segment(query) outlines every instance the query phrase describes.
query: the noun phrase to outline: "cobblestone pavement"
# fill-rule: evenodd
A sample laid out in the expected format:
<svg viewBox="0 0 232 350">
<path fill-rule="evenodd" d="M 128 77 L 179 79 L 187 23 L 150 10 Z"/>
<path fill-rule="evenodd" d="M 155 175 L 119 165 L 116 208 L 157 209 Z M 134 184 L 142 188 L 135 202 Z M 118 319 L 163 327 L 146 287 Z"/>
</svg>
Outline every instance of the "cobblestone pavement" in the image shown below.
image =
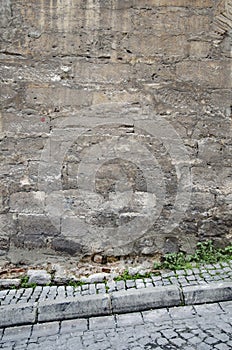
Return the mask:
<svg viewBox="0 0 232 350">
<path fill-rule="evenodd" d="M 232 302 L 224 302 L 220 303 L 193 306 L 188 306 L 165 309 L 152 310 L 140 313 L 123 314 L 112 316 L 97 317 L 86 319 L 67 320 L 60 322 L 54 322 L 29 326 L 11 327 L 0 330 L 0 348 L 6 350 L 85 350 L 89 349 L 94 350 L 140 350 L 138 349 L 150 350 L 154 349 L 159 350 L 163 349 L 168 350 L 180 349 L 187 350 L 228 350 L 232 348 Z"/>
<path fill-rule="evenodd" d="M 150 277 L 124 281 L 107 281 L 101 283 L 87 284 L 78 287 L 66 286 L 38 286 L 35 288 L 25 288 L 4 290 L 0 291 L 0 306 L 5 305 L 40 301 L 61 299 L 83 295 L 98 294 L 130 289 L 139 289 L 154 286 L 154 287 L 175 284 L 181 287 L 190 285 L 209 284 L 213 282 L 227 281 L 232 281 L 232 261 L 228 262 L 223 262 L 212 265 L 202 265 L 202 267 L 185 270 L 181 270 L 162 273 Z"/>
</svg>

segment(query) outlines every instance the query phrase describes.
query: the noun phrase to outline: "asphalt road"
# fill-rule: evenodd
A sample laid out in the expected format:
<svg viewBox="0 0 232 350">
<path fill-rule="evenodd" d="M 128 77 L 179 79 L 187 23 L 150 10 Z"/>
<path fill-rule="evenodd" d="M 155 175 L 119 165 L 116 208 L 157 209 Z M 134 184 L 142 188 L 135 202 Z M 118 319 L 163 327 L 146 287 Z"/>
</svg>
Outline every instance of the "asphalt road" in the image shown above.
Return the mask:
<svg viewBox="0 0 232 350">
<path fill-rule="evenodd" d="M 71 320 L 59 322 L 53 322 L 31 326 L 11 327 L 0 330 L 0 349 L 15 350 L 84 350 L 88 349 L 95 350 L 140 350 L 138 349 L 150 350 L 154 349 L 159 350 L 163 349 L 168 350 L 176 349 L 193 350 L 208 350 L 212 349 L 223 350 L 228 350 L 232 349 L 232 302 L 223 302 L 204 305 L 179 307 L 167 309 L 163 309 L 120 315 Z"/>
</svg>

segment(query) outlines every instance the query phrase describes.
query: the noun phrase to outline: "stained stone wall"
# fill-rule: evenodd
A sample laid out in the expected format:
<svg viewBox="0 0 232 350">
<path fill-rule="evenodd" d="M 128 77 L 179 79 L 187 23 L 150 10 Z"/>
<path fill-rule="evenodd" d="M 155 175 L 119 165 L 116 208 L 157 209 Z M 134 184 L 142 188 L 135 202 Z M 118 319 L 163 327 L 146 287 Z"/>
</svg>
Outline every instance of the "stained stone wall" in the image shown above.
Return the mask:
<svg viewBox="0 0 232 350">
<path fill-rule="evenodd" d="M 0 258 L 14 262 L 45 260 L 48 256 L 60 259 L 91 257 L 100 252 L 104 257 L 144 255 L 154 256 L 158 253 L 181 251 L 191 252 L 199 240 L 212 239 L 220 245 L 227 244 L 232 241 L 232 169 L 231 116 L 232 112 L 231 73 L 232 1 L 214 0 L 5 0 L 0 2 L 1 52 L 1 109 L 0 114 L 1 162 L 0 241 Z"/>
</svg>

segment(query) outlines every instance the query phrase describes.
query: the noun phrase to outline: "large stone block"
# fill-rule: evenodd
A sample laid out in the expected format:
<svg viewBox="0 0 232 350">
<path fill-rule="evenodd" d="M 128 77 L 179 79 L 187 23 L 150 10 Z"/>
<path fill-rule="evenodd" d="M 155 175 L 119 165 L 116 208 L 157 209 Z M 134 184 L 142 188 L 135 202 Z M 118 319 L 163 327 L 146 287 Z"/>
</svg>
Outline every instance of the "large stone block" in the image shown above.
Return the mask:
<svg viewBox="0 0 232 350">
<path fill-rule="evenodd" d="M 232 147 L 226 144 L 226 140 L 221 139 L 219 140 L 213 140 L 210 138 L 206 138 L 204 139 L 199 141 L 198 144 L 198 155 L 199 161 L 200 161 L 204 164 L 212 165 L 213 166 L 217 166 L 222 165 L 227 166 L 232 163 L 232 152 L 231 154 Z"/>
<path fill-rule="evenodd" d="M 0 214 L 0 251 L 1 251 L 0 255 L 3 254 L 4 254 L 8 251 L 10 243 L 10 239 L 16 234 L 17 230 L 16 221 L 15 223 L 13 215 L 8 213 L 9 214 Z"/>
<path fill-rule="evenodd" d="M 11 113 L 3 113 L 2 117 L 2 121 L 3 125 L 2 128 L 4 132 L 9 132 L 15 134 L 30 134 L 34 133 L 36 134 L 49 133 L 50 127 L 50 119 L 42 114 L 36 114 L 35 112 L 28 109 L 28 115 L 23 115 Z"/>
<path fill-rule="evenodd" d="M 17 309 L 16 307 L 11 305 L 1 306 L 0 309 L 0 327 L 10 327 L 16 325 L 31 324 L 35 323 L 36 317 L 36 309 L 35 304 L 33 304 L 27 303 L 26 305 L 22 304 L 17 306 Z"/>
<path fill-rule="evenodd" d="M 42 214 L 18 214 L 17 224 L 18 230 L 17 235 L 12 236 L 12 243 L 17 247 L 22 247 L 30 249 L 43 248 L 48 248 L 52 239 L 59 234 L 59 228 L 55 227 L 49 218 Z"/>
<path fill-rule="evenodd" d="M 230 78 L 231 68 L 231 63 L 225 59 L 225 61 L 219 60 L 206 60 L 204 61 L 187 61 L 178 63 L 176 67 L 176 74 L 178 79 L 185 81 L 190 81 L 196 84 L 201 84 L 213 88 L 222 88 L 220 89 L 231 88 L 232 83 Z"/>
<path fill-rule="evenodd" d="M 181 303 L 180 291 L 179 291 L 178 287 L 173 285 L 174 286 L 170 286 L 151 288 L 147 288 L 141 292 L 141 290 L 121 291 L 116 293 L 112 293 L 111 299 L 113 312 L 118 313 L 125 313 L 133 311 L 149 310 L 149 309 L 172 306 L 179 306 Z"/>
<path fill-rule="evenodd" d="M 120 45 L 121 49 L 129 51 L 132 55 L 136 56 L 151 57 L 159 56 L 159 55 L 163 56 L 183 58 L 187 56 L 188 44 L 185 35 L 176 36 L 172 36 L 166 35 L 163 34 L 159 36 L 157 35 L 155 36 L 151 34 L 141 35 L 140 41 L 140 45 L 138 47 L 138 37 L 134 34 L 130 35 L 123 40 Z"/>
<path fill-rule="evenodd" d="M 38 309 L 38 322 L 45 322 L 49 321 L 71 319 L 85 317 L 93 316 L 108 315 L 111 313 L 110 302 L 110 297 L 107 295 L 90 295 L 90 296 L 71 298 L 64 302 L 59 301 L 51 303 L 52 302 L 40 302 Z"/>
<path fill-rule="evenodd" d="M 82 89 L 72 89 L 68 87 L 62 87 L 58 85 L 50 86 L 50 87 L 38 85 L 36 86 L 29 86 L 26 90 L 26 100 L 29 106 L 41 106 L 42 108 L 47 107 L 51 108 L 58 107 L 62 108 L 66 107 L 70 107 L 75 108 L 82 106 L 87 106 L 91 104 L 92 96 L 91 92 L 88 92 Z"/>
<path fill-rule="evenodd" d="M 10 210 L 19 213 L 43 213 L 44 211 L 45 193 L 43 192 L 38 191 L 36 192 L 21 192 L 13 193 L 10 198 Z"/>
<path fill-rule="evenodd" d="M 152 11 L 148 11 L 144 9 L 139 12 L 132 13 L 132 16 L 134 28 L 134 32 L 141 30 L 150 33 L 151 29 L 155 31 L 156 35 L 160 35 L 165 34 L 169 36 L 171 34 L 172 36 L 184 34 L 190 38 L 202 38 L 200 39 L 206 38 L 210 30 L 210 20 L 208 16 L 192 14 L 187 8 L 180 9 L 166 8 L 159 8 Z M 203 44 L 207 46 L 207 42 Z M 175 44 L 173 41 L 173 45 Z"/>
<path fill-rule="evenodd" d="M 189 286 L 183 287 L 183 293 L 185 305 L 189 305 L 206 303 L 213 303 L 221 301 L 228 301 L 232 299 L 232 283 L 230 282 L 223 282 L 225 283 L 220 283 L 208 285 L 194 286 Z"/>
</svg>

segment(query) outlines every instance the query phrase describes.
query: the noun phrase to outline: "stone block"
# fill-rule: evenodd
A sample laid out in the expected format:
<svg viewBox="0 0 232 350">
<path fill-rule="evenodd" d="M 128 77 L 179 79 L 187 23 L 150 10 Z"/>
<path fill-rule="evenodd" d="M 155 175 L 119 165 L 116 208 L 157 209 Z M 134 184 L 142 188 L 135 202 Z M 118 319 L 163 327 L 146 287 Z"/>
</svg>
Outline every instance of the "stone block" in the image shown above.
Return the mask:
<svg viewBox="0 0 232 350">
<path fill-rule="evenodd" d="M 213 0 L 205 0 L 207 1 L 199 0 L 194 0 L 196 1 L 190 0 L 175 0 L 175 3 L 171 0 L 146 0 L 142 3 L 138 0 L 126 0 L 128 1 L 121 0 L 117 0 L 116 3 L 116 7 L 117 9 L 124 8 L 130 8 L 133 6 L 136 8 L 140 8 L 163 7 L 188 7 L 190 6 L 198 8 L 209 8 L 214 6 L 214 4 Z M 110 0 L 108 5 L 109 7 L 110 5 Z"/>
<path fill-rule="evenodd" d="M 34 112 L 29 112 L 31 110 L 28 110 L 28 114 L 29 113 L 33 113 L 34 114 L 22 116 L 20 115 L 16 115 L 12 113 L 3 113 L 2 117 L 2 121 L 3 125 L 2 127 L 4 132 L 10 132 L 16 134 L 29 134 L 31 135 L 33 133 L 37 134 L 48 133 L 49 131 L 50 125 L 50 121 L 48 117 L 47 116 L 39 115 L 40 114 L 35 115 Z"/>
<path fill-rule="evenodd" d="M 73 79 L 76 83 L 83 84 L 95 83 L 114 84 L 118 84 L 126 82 L 129 78 L 132 73 L 132 67 L 128 64 L 124 64 L 108 62 L 104 63 L 95 63 L 94 65 L 90 62 L 83 61 L 82 63 L 76 62 L 73 66 L 71 74 L 73 75 Z M 76 93 L 77 97 L 79 95 Z"/>
<path fill-rule="evenodd" d="M 201 41 L 204 37 L 208 38 L 206 34 L 210 31 L 210 21 L 208 16 L 197 14 L 191 14 L 187 8 L 181 8 L 176 9 L 170 8 L 160 8 L 148 12 L 145 8 L 138 13 L 132 13 L 133 22 L 134 28 L 134 32 L 139 30 L 143 30 L 143 32 L 148 32 L 152 29 L 156 34 L 160 35 L 164 34 L 168 35 L 179 35 L 184 34 L 188 37 L 201 38 Z M 209 43 L 205 43 L 207 47 Z"/>
<path fill-rule="evenodd" d="M 6 75 L 5 71 L 1 69 L 0 71 L 7 82 L 5 83 L 1 83 L 0 86 L 2 92 L 0 98 L 0 102 L 4 105 L 8 105 L 8 103 L 10 103 L 12 104 L 17 97 L 18 95 L 13 86 L 9 84 L 7 80 L 11 81 L 12 77 L 13 76 L 8 73 L 8 75 Z M 4 76 L 5 75 L 7 76 Z"/>
<path fill-rule="evenodd" d="M 208 192 L 211 188 L 214 192 L 216 188 L 217 189 L 219 190 L 218 194 L 222 193 L 221 192 L 225 188 L 230 188 L 231 184 L 231 178 L 230 171 L 228 167 L 225 167 L 223 172 L 222 174 L 221 168 L 219 165 L 215 166 L 207 165 L 209 166 L 193 166 L 192 168 L 193 186 L 194 191 L 199 192 L 201 192 L 204 188 L 204 192 Z"/>
<path fill-rule="evenodd" d="M 224 89 L 227 88 L 231 88 L 231 79 L 229 78 L 231 70 L 231 66 L 230 62 L 226 61 L 216 60 L 204 61 L 188 61 L 177 63 L 176 68 L 176 73 L 177 77 L 183 81 L 190 81 L 196 84 L 200 84 L 203 86 L 209 86 L 212 88 L 220 88 Z"/>
<path fill-rule="evenodd" d="M 113 312 L 118 313 L 122 313 L 148 310 L 154 308 L 166 307 L 171 306 L 177 306 L 181 304 L 181 300 L 180 293 L 178 287 L 173 285 L 174 286 L 170 286 L 151 288 L 153 287 L 140 290 L 129 290 L 125 291 L 113 292 L 111 297 L 112 301 L 112 308 Z"/>
<path fill-rule="evenodd" d="M 19 232 L 23 232 L 26 234 L 39 235 L 39 234 L 47 236 L 54 236 L 56 235 L 58 231 L 56 227 L 52 224 L 50 219 L 45 215 L 40 214 L 36 215 L 33 215 L 21 214 L 18 216 Z"/>
<path fill-rule="evenodd" d="M 91 104 L 92 97 L 91 93 L 80 89 L 70 89 L 69 87 L 65 87 L 55 86 L 45 87 L 38 85 L 39 86 L 28 87 L 26 91 L 26 97 L 28 106 L 40 105 L 39 106 L 54 108 L 55 107 L 63 107 L 68 106 L 77 107 L 89 105 Z M 56 98 L 53 97 L 56 96 Z"/>
<path fill-rule="evenodd" d="M 9 240 L 17 231 L 16 223 L 12 214 L 0 214 L 0 249 L 8 249 L 9 241 Z"/>
<path fill-rule="evenodd" d="M 42 213 L 44 212 L 44 208 L 45 194 L 46 193 L 38 191 L 36 192 L 19 192 L 13 193 L 10 197 L 10 205 L 11 211 L 19 213 Z"/>
<path fill-rule="evenodd" d="M 44 337 L 58 335 L 59 331 L 59 323 L 57 322 L 51 322 L 53 323 L 35 324 L 33 327 L 32 332 L 30 338 L 32 340 L 34 340 L 41 337 L 41 338 Z"/>
<path fill-rule="evenodd" d="M 75 320 L 65 320 L 61 322 L 61 326 L 60 331 L 61 334 L 66 334 L 75 331 L 87 331 L 88 329 L 87 319 L 77 319 Z"/>
<path fill-rule="evenodd" d="M 225 146 L 226 141 L 222 140 L 213 140 L 209 138 L 204 138 L 206 139 L 200 140 L 198 142 L 198 156 L 199 160 L 203 162 L 203 164 L 206 164 L 214 166 L 223 165 L 227 166 L 227 165 L 232 163 L 232 154 L 230 151 L 230 146 Z"/>
<path fill-rule="evenodd" d="M 92 330 L 100 330 L 113 328 L 114 329 L 116 325 L 115 323 L 115 319 L 113 315 L 109 316 L 99 317 L 92 317 L 89 321 L 89 329 Z"/>
<path fill-rule="evenodd" d="M 215 199 L 214 195 L 210 193 L 194 192 L 191 195 L 191 202 L 190 206 L 191 210 L 195 213 L 198 212 L 200 212 L 199 213 L 212 207 L 215 205 Z M 196 214 L 192 214 L 194 215 Z"/>
<path fill-rule="evenodd" d="M 190 57 L 199 58 L 205 58 L 208 56 L 211 44 L 207 42 L 195 41 L 191 41 L 189 51 Z"/>
<path fill-rule="evenodd" d="M 98 273 L 92 274 L 87 277 L 84 277 L 84 275 L 81 279 L 82 282 L 87 283 L 97 283 L 104 282 L 102 281 L 109 279 L 106 277 L 109 277 L 109 274 L 102 272 L 103 273 Z"/>
<path fill-rule="evenodd" d="M 11 327 L 15 325 L 31 324 L 35 323 L 36 317 L 36 308 L 35 304 L 26 303 L 28 304 L 23 304 L 17 305 L 17 307 L 14 306 L 16 305 L 10 305 L 0 306 L 0 327 Z"/>
<path fill-rule="evenodd" d="M 138 56 L 153 57 L 158 55 L 165 56 L 174 56 L 180 58 L 184 58 L 187 54 L 187 48 L 188 46 L 186 38 L 184 35 L 175 37 L 175 36 L 172 37 L 163 35 L 159 36 L 149 35 L 140 37 L 141 43 L 138 47 L 138 39 L 136 35 L 131 35 L 123 39 L 121 43 L 121 48 L 125 50 L 129 50 L 133 55 Z"/>
<path fill-rule="evenodd" d="M 207 285 L 189 286 L 183 287 L 183 294 L 185 305 L 190 305 L 208 303 L 213 303 L 221 301 L 231 301 L 232 299 L 232 283 L 230 282 L 220 282 L 218 283 L 212 283 Z"/>
<path fill-rule="evenodd" d="M 76 242 L 75 243 L 75 238 L 73 239 L 70 237 L 60 236 L 55 238 L 54 238 L 51 243 L 51 246 L 55 251 L 68 254 L 72 256 L 79 255 L 79 256 L 83 254 L 85 252 L 85 248 L 83 244 L 81 244 L 81 239 L 80 241 L 79 239 L 80 243 Z"/>
<path fill-rule="evenodd" d="M 40 214 L 29 215 L 25 214 L 19 214 L 17 222 L 18 224 L 18 230 L 17 235 L 13 235 L 11 242 L 17 247 L 22 247 L 30 249 L 36 248 L 48 248 L 52 239 L 59 234 L 59 230 L 53 224 L 50 220 L 46 215 Z"/>
<path fill-rule="evenodd" d="M 103 295 L 93 295 L 82 297 L 82 296 L 69 299 L 65 301 L 50 302 L 41 302 L 38 307 L 38 321 L 42 322 L 71 319 L 104 315 L 109 315 L 111 311 L 110 308 L 110 301 L 109 296 L 101 294 Z"/>
<path fill-rule="evenodd" d="M 51 281 L 51 275 L 45 270 L 29 270 L 27 271 L 27 275 L 29 278 L 28 283 L 34 283 L 40 285 L 46 285 L 50 283 Z"/>
<path fill-rule="evenodd" d="M 21 280 L 16 278 L 14 279 L 0 279 L 0 289 L 1 287 L 5 289 L 14 287 L 18 287 L 20 285 L 21 281 Z"/>
<path fill-rule="evenodd" d="M 17 342 L 20 338 L 20 342 L 25 342 L 29 339 L 31 334 L 31 330 L 32 326 L 30 325 L 25 325 L 27 326 L 14 327 L 10 327 L 5 329 L 4 332 L 4 336 L 1 341 L 5 343 L 14 341 Z"/>
</svg>

